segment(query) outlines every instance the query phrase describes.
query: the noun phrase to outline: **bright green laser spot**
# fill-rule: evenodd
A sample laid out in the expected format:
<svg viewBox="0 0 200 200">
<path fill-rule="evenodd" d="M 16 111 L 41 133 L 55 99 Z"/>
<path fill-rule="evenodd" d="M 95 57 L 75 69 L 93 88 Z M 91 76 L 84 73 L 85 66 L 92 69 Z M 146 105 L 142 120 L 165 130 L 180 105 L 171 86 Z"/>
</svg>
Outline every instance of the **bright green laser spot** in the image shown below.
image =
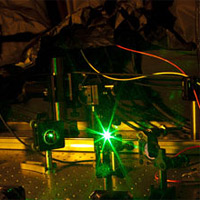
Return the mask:
<svg viewBox="0 0 200 200">
<path fill-rule="evenodd" d="M 108 140 L 113 137 L 110 135 L 113 134 L 108 131 L 105 131 L 103 134 L 105 140 Z"/>
<path fill-rule="evenodd" d="M 117 152 L 117 151 L 114 146 L 115 146 L 115 142 L 120 142 L 123 140 L 119 138 L 115 136 L 114 137 L 114 133 L 118 131 L 116 130 L 110 131 L 111 125 L 114 117 L 114 113 L 116 112 L 113 112 L 108 126 L 106 130 L 106 127 L 105 129 L 101 121 L 96 113 L 94 113 L 98 124 L 101 131 L 98 131 L 91 129 L 88 128 L 89 132 L 95 135 L 102 136 L 94 141 L 97 143 L 101 141 L 103 142 L 101 149 L 102 154 L 103 153 L 106 147 L 106 144 L 108 144 L 110 148 L 114 153 L 121 167 L 122 171 L 123 174 L 126 175 L 126 172 L 125 167 L 124 167 L 120 157 Z M 101 158 L 99 156 L 99 159 L 97 161 L 97 166 L 99 166 Z"/>
<path fill-rule="evenodd" d="M 54 136 L 51 132 L 48 136 L 48 137 L 53 138 Z"/>
<path fill-rule="evenodd" d="M 55 144 L 58 138 L 57 137 L 57 132 L 55 130 L 49 129 L 44 133 L 44 134 L 43 138 L 45 143 L 49 145 L 51 145 Z"/>
<path fill-rule="evenodd" d="M 110 134 L 111 133 L 107 132 L 105 133 L 104 134 L 104 138 L 107 140 L 111 138 Z"/>
</svg>

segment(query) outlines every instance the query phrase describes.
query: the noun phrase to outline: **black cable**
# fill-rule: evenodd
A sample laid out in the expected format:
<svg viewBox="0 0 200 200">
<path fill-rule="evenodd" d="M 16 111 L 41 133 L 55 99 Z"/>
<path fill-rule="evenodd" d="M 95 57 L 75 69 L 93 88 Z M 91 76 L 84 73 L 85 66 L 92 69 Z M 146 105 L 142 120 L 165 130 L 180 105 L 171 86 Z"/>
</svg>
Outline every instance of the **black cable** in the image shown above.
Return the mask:
<svg viewBox="0 0 200 200">
<path fill-rule="evenodd" d="M 138 119 L 138 121 L 149 121 L 149 119 L 154 119 L 155 121 L 158 120 L 164 120 L 169 119 L 162 115 L 161 117 L 160 113 L 151 112 L 148 110 L 152 108 L 151 107 L 141 110 L 136 107 L 134 109 L 129 107 L 124 107 L 127 105 L 122 105 L 122 104 L 118 106 L 118 111 L 123 113 L 123 116 L 127 116 L 125 117 L 133 119 Z M 150 112 L 147 112 L 148 111 Z"/>
<path fill-rule="evenodd" d="M 8 130 L 11 134 L 13 134 L 16 139 L 21 143 L 27 147 L 27 148 L 32 149 L 30 145 L 27 144 L 18 137 L 16 133 L 12 130 L 3 118 L 1 114 L 0 113 L 0 118 L 4 125 Z"/>
<path fill-rule="evenodd" d="M 119 112 L 115 114 L 117 115 L 115 116 L 117 116 L 121 119 L 122 119 L 123 122 L 130 127 L 134 129 L 139 131 L 144 130 L 146 130 L 148 128 L 146 127 L 132 118 L 131 120 L 140 127 L 137 127 L 132 124 L 131 124 L 128 122 L 127 121 L 125 118 L 127 115 L 123 113 Z"/>
<path fill-rule="evenodd" d="M 143 128 L 139 128 L 135 126 L 127 121 L 122 121 L 122 122 L 131 128 L 137 131 L 146 130 Z M 134 123 L 136 123 L 135 120 Z M 138 123 L 138 125 L 139 125 L 139 124 Z"/>
<path fill-rule="evenodd" d="M 37 153 L 42 156 L 45 157 L 45 155 L 40 152 L 36 150 L 33 150 L 32 146 L 27 144 L 19 138 L 19 137 L 9 126 L 3 118 L 1 114 L 0 113 L 0 118 L 4 125 L 8 130 L 11 134 L 13 134 L 16 139 L 30 150 Z M 73 161 L 74 162 L 63 161 L 58 159 L 52 158 L 52 160 L 58 162 L 68 164 L 74 164 L 84 162 L 91 162 L 96 160 L 89 160 Z"/>
<path fill-rule="evenodd" d="M 92 162 L 96 160 L 85 160 L 73 161 L 69 162 L 71 161 L 64 161 L 57 159 L 53 158 L 52 160 L 54 160 L 54 161 L 66 164 L 74 164 L 86 162 Z"/>
<path fill-rule="evenodd" d="M 176 85 L 167 85 L 161 84 L 163 85 L 159 84 L 160 85 L 151 83 L 145 83 L 135 82 L 135 85 L 145 86 L 150 87 L 163 88 L 163 87 L 168 88 L 174 90 L 181 90 L 182 88 L 180 86 Z"/>
<path fill-rule="evenodd" d="M 147 105 L 149 103 L 154 106 L 146 106 L 136 105 L 134 101 L 133 100 L 130 102 L 136 106 L 130 105 L 126 104 L 128 103 L 123 104 L 123 102 L 119 102 L 118 111 L 122 111 L 125 116 L 129 116 L 132 118 L 136 117 L 137 116 L 138 118 L 142 118 L 142 121 L 146 120 L 149 121 L 149 116 L 152 120 L 152 117 L 156 119 L 154 120 L 169 120 L 176 123 L 177 124 L 182 126 L 183 127 L 188 127 L 186 126 L 188 125 L 183 122 L 170 115 L 165 111 L 162 109 L 158 109 L 158 106 L 159 108 L 161 107 L 156 104 L 158 103 L 150 102 L 148 102 L 148 100 L 150 98 L 143 98 L 143 102 Z M 150 116 L 145 112 L 148 111 L 149 111 L 150 107 L 152 111 L 153 111 L 152 108 L 153 108 L 156 110 L 153 112 L 150 112 Z M 134 107 L 137 108 L 139 107 L 139 109 L 134 109 Z M 144 95 L 142 96 L 146 97 L 146 95 Z M 139 111 L 141 112 L 137 112 L 137 110 Z M 146 99 L 147 101 L 145 101 Z M 159 115 L 159 119 L 158 117 Z M 155 114 L 156 113 L 158 114 Z"/>
<path fill-rule="evenodd" d="M 147 106 L 151 108 L 153 107 L 157 113 L 162 114 L 163 117 L 176 123 L 177 124 L 181 125 L 182 126 L 187 126 L 187 124 L 183 124 L 185 123 L 176 118 L 178 117 L 178 116 L 183 119 L 184 122 L 184 118 L 180 115 L 176 114 L 176 117 L 171 116 L 172 114 L 168 111 L 165 109 L 165 110 L 161 108 L 161 105 L 164 105 L 161 100 L 159 96 L 152 96 L 151 92 L 152 91 L 145 88 L 142 88 L 140 93 L 143 101 L 144 103 L 145 104 L 150 106 Z M 154 115 L 155 112 L 151 113 Z M 168 109 L 167 106 L 166 108 Z"/>
<path fill-rule="evenodd" d="M 156 103 L 152 103 L 153 107 L 155 108 L 166 117 L 170 120 L 171 120 L 179 125 L 183 126 L 184 128 L 184 126 L 187 127 L 187 124 L 183 123 L 185 122 L 182 122 L 174 117 L 170 115 L 165 111 L 157 104 Z"/>
<path fill-rule="evenodd" d="M 72 161 L 65 161 L 54 158 L 52 158 L 52 160 L 60 163 L 69 164 L 75 164 L 85 162 L 92 162 L 96 160 L 86 160 Z M 38 151 L 35 151 L 35 152 L 44 157 L 45 157 L 47 156 Z"/>
</svg>

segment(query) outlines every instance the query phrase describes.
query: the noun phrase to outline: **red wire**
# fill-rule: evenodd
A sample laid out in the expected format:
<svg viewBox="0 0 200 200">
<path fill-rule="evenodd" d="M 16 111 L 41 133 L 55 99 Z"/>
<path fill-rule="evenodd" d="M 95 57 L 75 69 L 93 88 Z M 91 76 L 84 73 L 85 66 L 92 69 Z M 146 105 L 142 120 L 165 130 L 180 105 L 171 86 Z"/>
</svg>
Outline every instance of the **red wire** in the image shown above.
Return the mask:
<svg viewBox="0 0 200 200">
<path fill-rule="evenodd" d="M 172 157 L 176 157 L 182 153 L 186 151 L 191 149 L 200 148 L 200 145 L 198 145 L 194 146 L 188 147 L 184 149 L 179 152 L 174 156 Z"/>
<path fill-rule="evenodd" d="M 152 57 L 159 59 L 170 64 L 176 68 L 181 72 L 186 75 L 186 73 L 179 67 L 174 63 L 166 59 L 156 55 L 148 53 L 135 50 L 124 47 L 120 45 L 115 45 L 119 48 L 123 49 L 127 51 L 131 51 L 132 52 L 141 54 Z M 186 151 L 191 149 L 200 148 L 200 145 L 198 145 L 194 146 L 188 147 L 184 149 L 177 153 L 174 157 L 176 157 L 182 153 Z M 199 108 L 200 110 L 200 103 L 196 92 L 194 88 L 193 91 L 193 92 L 197 102 Z M 167 182 L 174 183 L 179 183 L 182 181 L 180 180 L 173 180 L 167 179 Z M 155 179 L 157 180 L 159 179 L 157 175 L 157 173 L 155 173 Z"/>
<path fill-rule="evenodd" d="M 116 45 L 117 47 L 123 49 L 127 51 L 131 51 L 132 52 L 141 54 L 152 57 L 159 59 L 170 64 L 176 68 L 181 72 L 186 75 L 186 73 L 178 66 L 174 63 L 162 57 L 152 54 L 144 52 L 131 49 L 124 47 L 120 45 Z"/>
<path fill-rule="evenodd" d="M 174 156 L 172 157 L 176 157 L 182 153 L 186 151 L 191 149 L 200 148 L 200 145 L 198 145 L 194 146 L 188 147 L 184 149 L 179 152 Z M 167 179 L 167 182 L 170 183 L 178 183 L 183 182 L 181 180 L 177 180 Z M 159 179 L 156 171 L 154 178 L 155 177 L 156 180 L 160 180 Z"/>
<path fill-rule="evenodd" d="M 167 182 L 170 183 L 178 183 L 183 182 L 181 180 L 177 180 L 167 179 Z M 160 180 L 159 179 L 156 171 L 154 178 L 155 177 L 156 180 Z"/>
<path fill-rule="evenodd" d="M 196 92 L 194 88 L 193 91 L 197 104 L 199 109 L 200 109 L 200 103 Z"/>
<path fill-rule="evenodd" d="M 152 54 L 144 52 L 131 49 L 124 47 L 120 45 L 116 44 L 116 47 L 120 48 L 127 51 L 131 51 L 132 52 L 141 54 L 152 57 L 159 59 L 170 64 L 176 68 L 181 72 L 186 75 L 187 75 L 181 68 L 174 63 L 162 57 Z M 200 103 L 195 90 L 193 90 L 194 95 L 197 102 L 198 107 L 200 110 Z"/>
</svg>

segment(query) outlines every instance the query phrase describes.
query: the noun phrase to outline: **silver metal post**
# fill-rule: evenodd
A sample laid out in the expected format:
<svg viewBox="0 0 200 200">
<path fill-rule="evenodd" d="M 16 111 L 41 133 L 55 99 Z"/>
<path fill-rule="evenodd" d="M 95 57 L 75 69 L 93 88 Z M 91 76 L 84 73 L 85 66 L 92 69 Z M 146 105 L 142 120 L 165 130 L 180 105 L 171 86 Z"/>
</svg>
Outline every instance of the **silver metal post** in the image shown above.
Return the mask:
<svg viewBox="0 0 200 200">
<path fill-rule="evenodd" d="M 111 155 L 112 169 L 112 170 L 114 173 L 116 169 L 115 154 L 112 150 Z M 116 184 L 117 186 L 116 181 L 117 183 L 116 176 L 114 175 L 112 175 L 112 188 L 114 191 L 117 187 Z"/>
<path fill-rule="evenodd" d="M 112 175 L 108 175 L 105 179 L 104 177 L 104 190 L 108 191 L 112 191 Z"/>
<path fill-rule="evenodd" d="M 48 172 L 52 171 L 53 167 L 52 162 L 52 151 L 48 150 L 46 152 L 46 164 L 47 172 Z"/>
</svg>

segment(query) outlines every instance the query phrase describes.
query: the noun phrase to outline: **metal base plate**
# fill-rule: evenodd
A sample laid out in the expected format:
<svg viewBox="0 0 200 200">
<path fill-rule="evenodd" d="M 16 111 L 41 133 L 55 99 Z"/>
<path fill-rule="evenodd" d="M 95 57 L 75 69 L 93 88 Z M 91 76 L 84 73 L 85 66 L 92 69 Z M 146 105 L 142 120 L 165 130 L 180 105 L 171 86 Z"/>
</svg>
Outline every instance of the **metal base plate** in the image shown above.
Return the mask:
<svg viewBox="0 0 200 200">
<path fill-rule="evenodd" d="M 27 170 L 23 170 L 19 167 L 21 163 L 27 161 L 32 161 L 45 162 L 46 159 L 35 153 L 22 150 L 0 150 L 0 179 L 1 185 L 11 185 L 22 186 L 25 190 L 27 199 L 44 200 L 48 199 L 83 200 L 81 199 L 87 200 L 92 192 L 92 191 L 105 189 L 103 179 L 97 179 L 95 176 L 95 169 L 91 163 L 75 165 L 70 165 L 58 163 L 56 173 L 48 175 Z M 158 184 L 154 177 L 156 170 L 154 166 L 149 161 L 145 161 L 143 166 L 138 163 L 138 156 L 133 154 L 120 154 L 121 160 L 127 171 L 127 175 L 125 179 L 113 178 L 114 191 L 128 191 L 133 195 L 134 199 L 146 199 L 150 194 L 150 186 L 153 185 L 158 186 Z M 200 164 L 195 165 L 187 168 L 172 170 L 167 171 L 169 179 L 180 179 L 184 182 L 179 184 L 173 183 L 177 190 L 177 199 L 199 199 L 200 195 L 199 191 L 200 185 L 199 170 L 200 172 Z M 55 152 L 52 157 L 62 160 L 66 160 L 68 156 L 68 152 Z M 200 161 L 198 155 L 193 157 L 194 162 Z M 83 159 L 87 158 L 87 155 L 81 154 L 79 158 Z"/>
</svg>

